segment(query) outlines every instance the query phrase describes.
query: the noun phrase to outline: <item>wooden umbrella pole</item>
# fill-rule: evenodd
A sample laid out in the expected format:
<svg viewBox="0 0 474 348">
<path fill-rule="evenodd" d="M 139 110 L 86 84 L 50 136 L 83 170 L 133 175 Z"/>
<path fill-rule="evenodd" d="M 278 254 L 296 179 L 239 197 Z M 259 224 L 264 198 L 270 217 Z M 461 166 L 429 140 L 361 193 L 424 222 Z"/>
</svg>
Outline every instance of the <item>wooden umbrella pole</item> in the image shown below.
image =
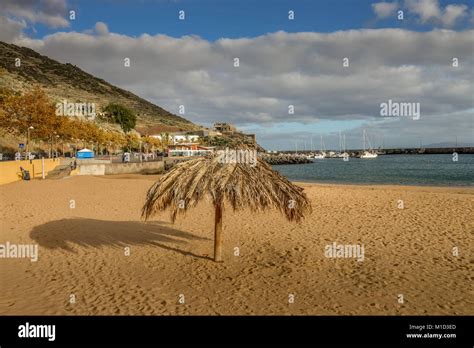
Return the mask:
<svg viewBox="0 0 474 348">
<path fill-rule="evenodd" d="M 215 226 L 214 247 L 214 261 L 218 262 L 222 262 L 222 203 L 223 202 L 219 201 L 216 203 L 215 210 Z"/>
</svg>

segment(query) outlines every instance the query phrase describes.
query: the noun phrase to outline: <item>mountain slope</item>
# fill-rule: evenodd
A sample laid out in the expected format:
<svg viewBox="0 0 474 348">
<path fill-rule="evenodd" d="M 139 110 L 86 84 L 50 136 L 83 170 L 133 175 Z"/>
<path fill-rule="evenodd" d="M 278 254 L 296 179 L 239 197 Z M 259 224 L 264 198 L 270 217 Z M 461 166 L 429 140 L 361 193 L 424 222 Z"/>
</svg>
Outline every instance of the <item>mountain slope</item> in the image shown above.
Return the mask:
<svg viewBox="0 0 474 348">
<path fill-rule="evenodd" d="M 96 103 L 96 109 L 100 110 L 111 102 L 119 103 L 132 109 L 137 115 L 137 127 L 159 126 L 168 126 L 176 127 L 182 130 L 191 130 L 200 129 L 200 127 L 181 117 L 173 114 L 141 98 L 130 92 L 112 85 L 107 82 L 92 75 L 69 63 L 63 64 L 40 54 L 31 49 L 10 44 L 0 41 L 0 66 L 3 70 L 0 79 L 0 87 L 8 87 L 18 90 L 28 90 L 35 84 L 40 84 L 51 98 L 56 102 L 61 102 L 65 99 L 69 102 L 81 102 Z M 15 67 L 15 58 L 21 58 L 21 67 Z"/>
</svg>

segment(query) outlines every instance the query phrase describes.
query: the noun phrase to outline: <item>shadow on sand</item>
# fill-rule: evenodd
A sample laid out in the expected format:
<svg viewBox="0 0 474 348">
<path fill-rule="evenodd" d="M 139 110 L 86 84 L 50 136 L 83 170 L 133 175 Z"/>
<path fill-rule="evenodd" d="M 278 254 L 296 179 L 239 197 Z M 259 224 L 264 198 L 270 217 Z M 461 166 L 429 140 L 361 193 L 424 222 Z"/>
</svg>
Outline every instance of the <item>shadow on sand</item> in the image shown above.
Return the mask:
<svg viewBox="0 0 474 348">
<path fill-rule="evenodd" d="M 39 246 L 51 249 L 62 249 L 67 251 L 74 252 L 70 245 L 75 244 L 84 247 L 92 247 L 97 248 L 103 246 L 111 246 L 122 247 L 134 245 L 153 245 L 171 251 L 177 252 L 181 254 L 206 259 L 210 259 L 209 257 L 201 256 L 196 254 L 163 244 L 167 242 L 178 243 L 187 243 L 187 240 L 210 240 L 206 238 L 199 237 L 187 232 L 176 230 L 157 222 L 112 221 L 108 221 L 82 218 L 72 218 L 53 221 L 34 227 L 30 233 L 30 236 Z"/>
</svg>

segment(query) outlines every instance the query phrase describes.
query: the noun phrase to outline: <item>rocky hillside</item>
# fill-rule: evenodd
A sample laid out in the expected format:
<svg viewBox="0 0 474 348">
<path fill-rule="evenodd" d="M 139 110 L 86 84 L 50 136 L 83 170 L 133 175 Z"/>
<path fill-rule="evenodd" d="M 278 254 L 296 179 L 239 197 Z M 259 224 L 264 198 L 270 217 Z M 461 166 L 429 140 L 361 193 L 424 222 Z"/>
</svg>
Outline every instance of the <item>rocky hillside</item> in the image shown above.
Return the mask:
<svg viewBox="0 0 474 348">
<path fill-rule="evenodd" d="M 96 103 L 98 111 L 110 102 L 120 103 L 132 109 L 137 115 L 137 126 L 142 127 L 153 126 L 174 127 L 181 130 L 193 130 L 201 128 L 185 119 L 169 112 L 141 98 L 130 92 L 112 85 L 107 82 L 92 75 L 69 63 L 63 64 L 40 54 L 31 49 L 5 43 L 0 41 L 0 68 L 2 72 L 0 79 L 0 87 L 6 87 L 21 90 L 29 89 L 35 84 L 40 84 L 51 98 L 59 102 L 65 99 L 71 102 L 83 102 Z M 21 62 L 20 68 L 15 66 L 15 58 L 20 58 Z"/>
</svg>

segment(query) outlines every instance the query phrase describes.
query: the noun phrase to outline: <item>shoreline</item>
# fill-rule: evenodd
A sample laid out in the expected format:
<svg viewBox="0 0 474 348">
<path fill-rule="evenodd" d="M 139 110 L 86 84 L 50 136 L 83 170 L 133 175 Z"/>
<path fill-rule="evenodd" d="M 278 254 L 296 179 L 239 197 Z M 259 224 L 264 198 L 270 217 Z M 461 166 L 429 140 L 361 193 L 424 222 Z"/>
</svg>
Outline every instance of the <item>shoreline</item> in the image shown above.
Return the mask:
<svg viewBox="0 0 474 348">
<path fill-rule="evenodd" d="M 472 190 L 474 193 L 474 185 L 468 186 L 460 186 L 428 185 L 418 185 L 396 184 L 389 183 L 385 184 L 377 183 L 378 184 L 358 183 L 349 183 L 327 182 L 301 181 L 302 180 L 289 180 L 293 183 L 300 185 L 306 185 L 325 186 L 329 187 L 333 186 L 362 187 L 366 187 L 382 189 L 391 188 L 403 188 L 408 189 L 412 188 L 417 189 L 423 189 L 456 190 Z"/>
<path fill-rule="evenodd" d="M 403 188 L 407 189 L 414 188 L 420 189 L 449 190 L 472 190 L 474 193 L 474 184 L 469 186 L 431 185 L 418 185 L 396 184 L 389 183 L 385 184 L 355 183 L 326 182 L 325 182 L 294 180 L 287 179 L 296 185 L 305 186 L 312 185 L 324 187 L 340 186 L 351 187 L 366 187 L 382 189 L 391 188 Z M 143 174 L 115 174 L 117 175 L 98 176 L 94 176 L 98 178 L 123 179 L 150 180 L 157 180 L 162 174 L 153 174 L 149 175 Z"/>
<path fill-rule="evenodd" d="M 300 186 L 338 187 L 341 186 L 345 187 L 362 188 L 366 187 L 373 189 L 409 189 L 432 190 L 457 191 L 462 190 L 474 192 L 474 185 L 461 185 L 457 186 L 449 185 L 418 185 L 398 184 L 388 183 L 384 184 L 380 183 L 373 184 L 367 183 L 357 183 L 335 182 L 308 181 L 298 180 L 292 180 L 285 176 L 289 180 L 293 183 Z M 123 179 L 155 181 L 162 175 L 160 174 L 115 174 L 111 175 L 102 175 L 80 176 L 66 177 L 59 180 L 68 180 L 72 178 L 79 178 L 92 177 L 102 179 L 114 179 L 119 180 Z M 7 183 L 0 186 L 1 187 L 13 185 L 20 183 L 22 181 L 17 181 L 15 182 Z M 41 179 L 37 178 L 31 181 L 33 182 L 44 181 Z"/>
</svg>

